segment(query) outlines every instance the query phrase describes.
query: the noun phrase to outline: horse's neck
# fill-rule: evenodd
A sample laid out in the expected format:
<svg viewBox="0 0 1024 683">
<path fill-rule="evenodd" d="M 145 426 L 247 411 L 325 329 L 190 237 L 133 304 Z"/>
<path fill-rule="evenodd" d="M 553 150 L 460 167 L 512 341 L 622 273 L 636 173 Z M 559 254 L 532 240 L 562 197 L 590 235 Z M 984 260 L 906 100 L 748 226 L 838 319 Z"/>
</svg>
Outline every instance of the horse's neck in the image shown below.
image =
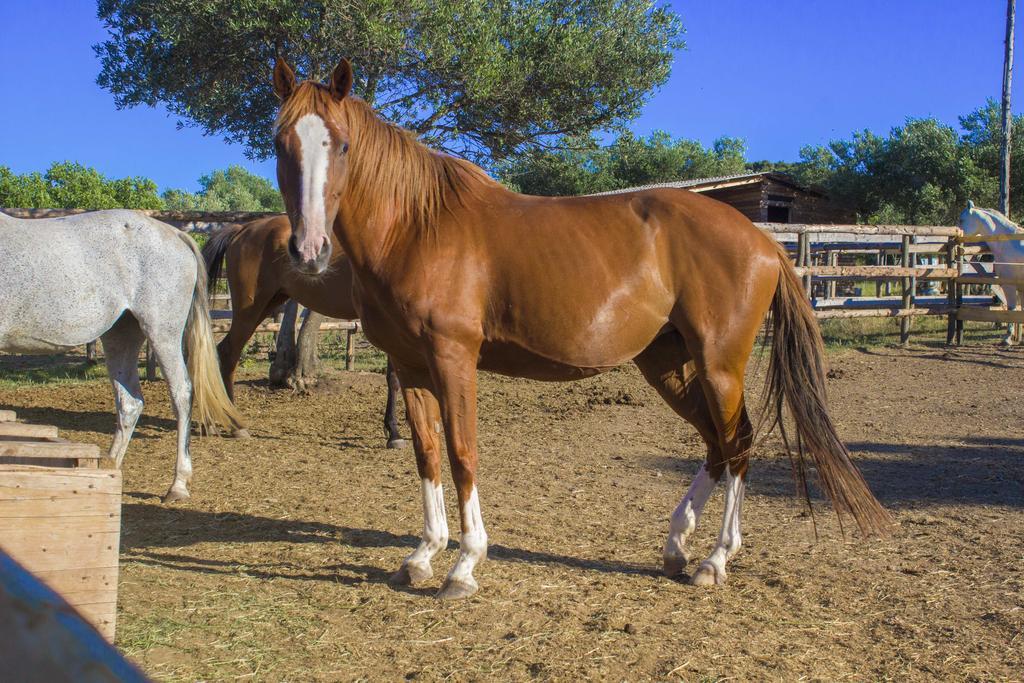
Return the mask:
<svg viewBox="0 0 1024 683">
<path fill-rule="evenodd" d="M 989 234 L 1006 234 L 1021 233 L 1024 238 L 1024 233 L 1013 223 L 1008 219 L 993 213 L 988 213 L 992 227 L 991 231 L 987 230 L 989 222 L 981 221 L 982 225 L 986 228 L 985 232 Z"/>
</svg>

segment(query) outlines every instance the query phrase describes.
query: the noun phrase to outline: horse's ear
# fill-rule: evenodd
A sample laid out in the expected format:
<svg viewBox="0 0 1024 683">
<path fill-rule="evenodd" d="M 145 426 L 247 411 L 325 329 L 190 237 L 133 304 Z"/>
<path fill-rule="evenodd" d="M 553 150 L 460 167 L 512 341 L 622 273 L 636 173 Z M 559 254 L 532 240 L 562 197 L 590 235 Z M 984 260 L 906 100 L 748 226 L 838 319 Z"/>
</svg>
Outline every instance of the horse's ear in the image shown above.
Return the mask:
<svg viewBox="0 0 1024 683">
<path fill-rule="evenodd" d="M 353 73 L 351 65 L 348 59 L 343 58 L 333 71 L 331 75 L 329 88 L 332 95 L 338 100 L 342 100 L 350 93 L 353 82 Z"/>
<path fill-rule="evenodd" d="M 967 204 L 967 210 L 969 211 L 974 209 L 975 207 L 973 200 L 969 200 Z"/>
<path fill-rule="evenodd" d="M 273 76 L 273 83 L 274 91 L 278 98 L 282 101 L 286 100 L 295 89 L 295 74 L 284 58 L 279 56 L 275 61 Z"/>
</svg>

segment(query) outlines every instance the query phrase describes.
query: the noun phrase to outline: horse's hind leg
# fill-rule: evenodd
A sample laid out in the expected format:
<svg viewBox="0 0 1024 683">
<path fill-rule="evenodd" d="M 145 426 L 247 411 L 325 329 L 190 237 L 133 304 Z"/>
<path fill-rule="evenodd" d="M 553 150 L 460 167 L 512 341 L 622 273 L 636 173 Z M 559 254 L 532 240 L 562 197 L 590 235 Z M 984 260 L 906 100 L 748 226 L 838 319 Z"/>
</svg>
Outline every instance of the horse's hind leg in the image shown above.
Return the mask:
<svg viewBox="0 0 1024 683">
<path fill-rule="evenodd" d="M 181 325 L 177 334 L 160 334 L 150 338 L 169 389 L 172 404 L 177 422 L 177 453 L 174 478 L 170 487 L 163 499 L 165 503 L 181 500 L 187 500 L 190 496 L 188 487 L 192 474 L 192 465 L 190 451 L 190 437 L 192 402 L 192 385 L 184 357 L 181 340 Z"/>
<path fill-rule="evenodd" d="M 1007 309 L 1010 313 L 1016 311 L 1018 302 L 1018 288 L 1008 286 L 1003 288 L 1007 304 Z M 1003 343 L 1007 346 L 1011 346 L 1017 343 L 1019 337 L 1018 332 L 1021 325 L 1010 322 L 1006 324 L 1007 333 Z"/>
<path fill-rule="evenodd" d="M 240 300 L 233 305 L 231 325 L 227 334 L 217 346 L 218 358 L 223 382 L 229 398 L 234 402 L 234 378 L 236 369 L 246 346 L 261 322 L 272 312 L 275 307 L 288 298 L 279 291 L 268 297 L 260 291 L 260 300 L 248 305 L 244 304 L 243 295 L 249 293 L 248 289 L 243 290 L 239 284 L 240 291 L 237 295 L 233 289 L 232 296 Z M 247 429 L 240 428 L 231 433 L 234 438 L 249 438 Z"/>
<path fill-rule="evenodd" d="M 145 338 L 137 321 L 131 314 L 126 313 L 101 337 L 105 354 L 108 373 L 113 387 L 117 417 L 117 425 L 108 456 L 114 459 L 116 467 L 120 468 L 127 448 L 143 407 L 143 398 L 138 370 L 139 353 Z"/>
<path fill-rule="evenodd" d="M 713 491 L 722 472 L 717 433 L 700 382 L 696 380 L 693 363 L 678 332 L 674 331 L 659 337 L 634 360 L 643 375 L 675 412 L 695 426 L 707 445 L 707 460 L 700 468 L 689 488 L 671 516 L 670 529 L 663 551 L 663 567 L 665 575 L 672 578 L 683 574 L 690 557 L 686 544 L 688 536 L 693 533 L 708 499 Z"/>
<path fill-rule="evenodd" d="M 391 449 L 401 449 L 407 446 L 406 440 L 401 437 L 397 415 L 397 397 L 402 388 L 389 356 L 387 363 L 386 373 L 387 391 L 388 391 L 384 419 L 385 430 L 388 435 L 387 447 Z"/>
<path fill-rule="evenodd" d="M 718 436 L 717 459 L 708 461 L 709 475 L 716 480 L 724 474 L 726 478 L 725 502 L 722 526 L 715 548 L 693 575 L 692 584 L 701 586 L 723 584 L 726 580 L 726 564 L 742 546 L 740 525 L 745 486 L 745 477 L 754 432 L 744 402 L 744 373 L 763 314 L 745 319 L 740 317 L 716 330 L 703 329 L 699 334 L 692 328 L 687 329 L 685 318 L 678 322 L 688 349 L 694 356 L 694 374 L 702 387 L 707 407 Z"/>
</svg>

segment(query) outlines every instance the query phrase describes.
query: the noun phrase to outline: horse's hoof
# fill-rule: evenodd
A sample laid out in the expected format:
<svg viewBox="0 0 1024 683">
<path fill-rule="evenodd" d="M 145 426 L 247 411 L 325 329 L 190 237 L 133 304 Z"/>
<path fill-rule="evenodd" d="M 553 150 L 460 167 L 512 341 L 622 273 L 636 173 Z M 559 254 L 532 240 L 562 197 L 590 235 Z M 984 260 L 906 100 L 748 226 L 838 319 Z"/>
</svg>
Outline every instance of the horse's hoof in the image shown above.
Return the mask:
<svg viewBox="0 0 1024 683">
<path fill-rule="evenodd" d="M 172 487 L 162 498 L 162 503 L 167 504 L 178 501 L 185 501 L 190 499 L 190 494 L 187 489 L 181 488 L 176 488 Z"/>
<path fill-rule="evenodd" d="M 401 438 L 395 438 L 393 439 L 389 439 L 387 443 L 387 449 L 403 449 L 408 447 L 408 440 Z"/>
<path fill-rule="evenodd" d="M 250 435 L 248 431 L 244 428 L 240 428 L 233 431 L 230 436 L 236 439 L 249 439 Z"/>
<path fill-rule="evenodd" d="M 679 577 L 685 574 L 685 568 L 691 558 L 685 553 L 682 555 L 667 555 L 663 557 L 663 572 L 666 577 L 672 579 Z"/>
<path fill-rule="evenodd" d="M 396 586 L 410 586 L 427 581 L 434 575 L 431 566 L 412 563 L 403 563 L 399 570 L 392 574 L 389 580 L 390 584 Z"/>
<path fill-rule="evenodd" d="M 454 579 L 449 577 L 435 596 L 439 600 L 455 600 L 468 598 L 478 591 L 478 586 L 475 580 L 471 576 L 468 580 L 464 579 Z"/>
<path fill-rule="evenodd" d="M 724 571 L 719 571 L 711 562 L 704 561 L 691 578 L 691 585 L 702 587 L 721 585 L 726 584 L 726 575 Z"/>
</svg>

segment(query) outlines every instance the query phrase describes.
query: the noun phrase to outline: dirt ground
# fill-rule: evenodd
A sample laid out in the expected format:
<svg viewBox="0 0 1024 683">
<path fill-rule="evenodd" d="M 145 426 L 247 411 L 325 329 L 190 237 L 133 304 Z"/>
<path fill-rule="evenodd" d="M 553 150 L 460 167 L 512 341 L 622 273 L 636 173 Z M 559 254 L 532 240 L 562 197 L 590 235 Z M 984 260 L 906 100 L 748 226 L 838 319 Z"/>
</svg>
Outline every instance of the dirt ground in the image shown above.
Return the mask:
<svg viewBox="0 0 1024 683">
<path fill-rule="evenodd" d="M 436 560 L 433 586 L 397 591 L 386 580 L 417 541 L 422 518 L 412 451 L 386 451 L 380 421 L 384 397 L 383 375 L 333 371 L 312 396 L 270 391 L 253 370 L 239 384 L 239 405 L 250 418 L 251 440 L 204 438 L 194 443 L 193 500 L 168 507 L 158 501 L 171 479 L 174 436 L 166 390 L 148 383 L 146 412 L 126 460 L 117 644 L 157 680 L 726 680 L 1021 680 L 1024 668 L 1024 351 L 977 345 L 954 351 L 931 347 L 831 351 L 830 391 L 838 424 L 874 490 L 900 521 L 893 539 L 845 539 L 826 505 L 815 506 L 819 540 L 790 480 L 788 462 L 771 439 L 753 464 L 744 511 L 744 546 L 729 568 L 729 585 L 703 590 L 660 577 L 660 553 L 669 515 L 701 462 L 704 450 L 695 432 L 671 413 L 631 367 L 575 384 L 546 384 L 482 375 L 480 393 L 481 499 L 491 544 L 489 560 L 476 571 L 482 590 L 469 601 L 441 605 L 431 597 L 455 557 L 456 542 Z M 57 424 L 70 439 L 109 445 L 113 401 L 105 381 L 90 381 L 0 389 L 0 406 L 14 408 L 31 422 Z M 709 552 L 720 522 L 721 492 L 716 493 L 693 540 L 698 555 Z M 457 510 L 448 485 L 449 512 Z"/>
</svg>

